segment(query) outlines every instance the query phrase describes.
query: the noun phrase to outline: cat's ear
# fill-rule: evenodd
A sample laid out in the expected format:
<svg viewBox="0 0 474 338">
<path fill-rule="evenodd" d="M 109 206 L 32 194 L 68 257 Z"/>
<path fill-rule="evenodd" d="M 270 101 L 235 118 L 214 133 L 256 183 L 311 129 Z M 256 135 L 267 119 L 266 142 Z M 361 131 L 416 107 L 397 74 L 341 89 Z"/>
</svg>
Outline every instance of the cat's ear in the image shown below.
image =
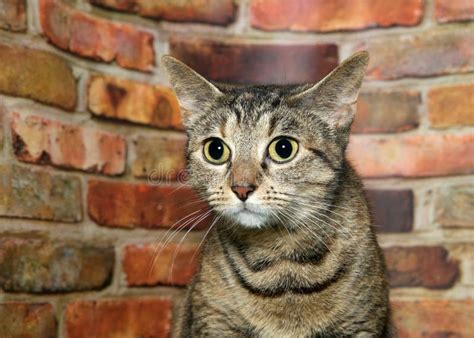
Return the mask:
<svg viewBox="0 0 474 338">
<path fill-rule="evenodd" d="M 161 62 L 168 74 L 172 85 L 177 95 L 181 107 L 184 124 L 187 126 L 192 124 L 192 121 L 197 115 L 206 110 L 206 108 L 212 101 L 216 100 L 223 95 L 218 88 L 208 81 L 203 77 L 182 62 L 171 56 L 166 55 L 161 58 Z"/>
<path fill-rule="evenodd" d="M 294 95 L 287 99 L 289 103 L 297 106 L 302 107 L 306 110 L 312 111 L 329 124 L 337 128 L 348 129 L 353 119 L 355 111 L 355 105 L 368 63 L 369 59 L 368 53 L 364 51 L 353 54 L 317 84 L 302 92 Z"/>
</svg>

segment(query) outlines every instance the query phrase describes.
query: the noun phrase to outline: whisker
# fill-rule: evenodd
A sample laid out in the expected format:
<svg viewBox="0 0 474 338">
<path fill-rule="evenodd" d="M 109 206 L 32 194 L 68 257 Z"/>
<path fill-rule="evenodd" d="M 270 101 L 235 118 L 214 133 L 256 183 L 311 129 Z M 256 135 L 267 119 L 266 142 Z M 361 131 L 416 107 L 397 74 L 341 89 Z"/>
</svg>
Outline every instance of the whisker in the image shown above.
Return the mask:
<svg viewBox="0 0 474 338">
<path fill-rule="evenodd" d="M 174 263 L 177 255 L 178 249 L 182 244 L 184 240 L 189 233 L 191 231 L 195 228 L 194 227 L 207 217 L 212 211 L 213 210 L 209 210 L 206 212 L 197 220 L 195 222 L 187 231 L 181 239 L 176 246 L 174 250 L 171 267 L 170 274 L 171 274 L 170 279 L 173 280 L 173 273 Z"/>
</svg>

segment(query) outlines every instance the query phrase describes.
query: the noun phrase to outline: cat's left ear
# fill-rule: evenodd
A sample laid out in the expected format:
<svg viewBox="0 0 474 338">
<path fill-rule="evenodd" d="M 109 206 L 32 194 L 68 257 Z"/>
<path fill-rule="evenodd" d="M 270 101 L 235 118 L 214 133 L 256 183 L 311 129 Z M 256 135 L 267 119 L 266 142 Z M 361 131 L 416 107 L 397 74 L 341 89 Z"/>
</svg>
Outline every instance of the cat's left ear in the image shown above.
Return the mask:
<svg viewBox="0 0 474 338">
<path fill-rule="evenodd" d="M 326 121 L 329 125 L 339 129 L 349 129 L 355 113 L 355 105 L 368 63 L 369 59 L 368 53 L 364 51 L 353 54 L 317 84 L 302 92 L 289 97 L 286 101 L 291 105 L 297 106 L 313 112 Z"/>
<path fill-rule="evenodd" d="M 168 74 L 172 85 L 177 95 L 181 107 L 183 120 L 185 126 L 191 125 L 194 118 L 201 113 L 206 111 L 206 108 L 209 104 L 223 95 L 219 89 L 185 64 L 173 57 L 168 55 L 166 55 L 161 58 L 161 62 Z"/>
</svg>

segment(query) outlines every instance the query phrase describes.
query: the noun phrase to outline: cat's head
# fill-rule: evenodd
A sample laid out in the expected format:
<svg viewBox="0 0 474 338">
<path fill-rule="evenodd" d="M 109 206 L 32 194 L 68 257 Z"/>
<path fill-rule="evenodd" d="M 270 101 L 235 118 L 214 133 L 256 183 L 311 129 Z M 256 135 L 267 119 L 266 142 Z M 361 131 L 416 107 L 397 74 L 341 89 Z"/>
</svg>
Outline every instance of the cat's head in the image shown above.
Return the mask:
<svg viewBox="0 0 474 338">
<path fill-rule="evenodd" d="M 285 219 L 290 219 L 305 211 L 326 208 L 338 184 L 340 168 L 343 164 L 356 102 L 368 61 L 368 54 L 360 51 L 349 58 L 317 84 L 298 86 L 270 86 L 232 87 L 211 83 L 179 61 L 169 56 L 164 56 L 161 61 L 167 70 L 181 105 L 184 124 L 188 134 L 188 144 L 187 153 L 190 182 L 218 214 L 247 227 L 260 227 Z"/>
</svg>

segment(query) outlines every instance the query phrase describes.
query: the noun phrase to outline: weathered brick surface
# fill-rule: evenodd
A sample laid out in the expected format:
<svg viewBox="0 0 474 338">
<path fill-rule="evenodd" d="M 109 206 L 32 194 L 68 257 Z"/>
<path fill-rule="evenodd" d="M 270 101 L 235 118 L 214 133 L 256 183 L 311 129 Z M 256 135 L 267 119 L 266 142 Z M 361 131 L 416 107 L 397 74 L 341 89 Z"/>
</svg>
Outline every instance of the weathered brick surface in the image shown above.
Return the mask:
<svg viewBox="0 0 474 338">
<path fill-rule="evenodd" d="M 370 133 L 397 132 L 409 130 L 417 127 L 419 123 L 418 110 L 418 106 L 420 103 L 420 93 L 416 91 L 404 91 L 399 90 L 395 91 L 380 91 L 360 93 L 357 104 L 357 111 L 351 131 L 355 133 Z"/>
<path fill-rule="evenodd" d="M 350 30 L 374 27 L 405 26 L 417 25 L 421 19 L 423 11 L 423 2 L 419 0 L 397 0 L 393 1 L 375 0 L 361 0 L 357 1 L 343 0 L 326 1 L 322 0 L 295 0 L 291 1 L 281 0 L 252 0 L 250 7 L 251 23 L 253 27 L 266 30 L 323 31 Z"/>
<path fill-rule="evenodd" d="M 129 245 L 125 247 L 124 251 L 123 270 L 126 276 L 127 284 L 131 286 L 158 285 L 174 285 L 183 286 L 190 282 L 193 275 L 196 270 L 199 256 L 198 251 L 198 245 L 184 242 L 179 245 L 175 243 L 168 244 L 164 247 L 162 242 L 142 245 Z"/>
<path fill-rule="evenodd" d="M 88 108 L 95 115 L 116 119 L 124 120 L 136 123 L 143 124 L 165 129 L 183 129 L 182 125 L 179 104 L 175 95 L 171 88 L 159 85 L 152 85 L 121 79 L 103 76 L 93 76 L 88 87 Z"/>
<path fill-rule="evenodd" d="M 6 115 L 6 110 L 4 106 L 0 103 L 0 158 L 3 157 L 3 153 L 4 135 L 4 129 L 3 131 L 4 125 L 4 119 Z"/>
<path fill-rule="evenodd" d="M 246 42 L 241 40 L 229 41 L 194 38 L 188 38 L 175 36 L 170 39 L 170 53 L 188 65 L 202 75 L 209 79 L 220 82 L 251 84 L 292 84 L 314 82 L 319 80 L 336 66 L 338 61 L 338 50 L 336 45 L 330 44 L 312 44 L 298 45 L 264 44 L 253 42 Z"/>
<path fill-rule="evenodd" d="M 44 292 L 62 292 L 98 289 L 105 287 L 109 282 L 113 273 L 114 255 L 114 249 L 110 247 L 78 242 L 52 240 L 37 234 L 11 235 L 0 236 L 0 288 L 6 291 L 39 293 Z"/>
<path fill-rule="evenodd" d="M 10 302 L 0 303 L 0 337 L 24 338 L 53 338 L 57 337 L 57 326 L 53 306 L 48 303 L 32 303 Z"/>
<path fill-rule="evenodd" d="M 201 219 L 200 215 L 204 215 L 206 210 L 206 204 L 200 201 L 198 197 L 191 188 L 184 186 L 175 187 L 171 186 L 158 186 L 142 184 L 136 184 L 91 180 L 88 186 L 88 212 L 92 219 L 100 225 L 131 228 L 136 227 L 152 228 L 163 227 L 167 228 L 172 227 L 186 226 L 186 228 L 192 227 L 197 230 L 202 229 L 208 224 L 209 218 Z"/>
<path fill-rule="evenodd" d="M 393 321 L 397 329 L 397 337 L 404 338 L 427 337 L 433 338 L 444 337 L 471 337 L 473 332 L 472 317 L 472 313 L 474 309 L 474 302 L 472 299 L 462 300 L 435 300 L 426 299 L 415 301 L 392 301 L 393 317 Z"/>
<path fill-rule="evenodd" d="M 53 174 L 45 170 L 35 170 L 15 165 L 0 165 L 0 203 L 0 216 L 28 218 L 62 222 L 77 222 L 82 220 L 81 193 L 81 185 L 78 178 L 59 174 Z"/>
<path fill-rule="evenodd" d="M 438 128 L 457 126 L 474 126 L 474 84 L 466 84 L 464 85 L 460 85 L 440 87 L 431 89 L 428 93 L 428 108 L 429 118 L 431 126 Z"/>
<path fill-rule="evenodd" d="M 107 62 L 115 61 L 119 65 L 123 67 L 145 71 L 150 71 L 154 65 L 153 35 L 128 24 L 117 23 L 89 15 L 72 8 L 57 0 L 40 0 L 40 21 L 44 33 L 51 42 L 58 47 L 84 57 Z"/>
<path fill-rule="evenodd" d="M 436 221 L 445 226 L 460 227 L 474 227 L 474 185 L 460 185 L 439 189 L 436 204 Z"/>
<path fill-rule="evenodd" d="M 358 172 L 365 177 L 405 176 L 414 177 L 439 176 L 454 174 L 466 174 L 474 172 L 474 135 L 470 134 L 459 135 L 447 134 L 440 135 L 420 135 L 404 136 L 400 135 L 395 138 L 388 138 L 376 136 L 352 136 L 349 146 L 348 155 Z"/>
<path fill-rule="evenodd" d="M 112 175 L 122 174 L 125 170 L 126 152 L 126 144 L 123 137 L 89 128 L 84 128 L 77 125 L 62 124 L 58 121 L 46 119 L 36 116 L 23 117 L 15 112 L 12 116 L 12 141 L 17 158 L 21 161 L 44 164 L 51 164 L 56 166 Z"/>
<path fill-rule="evenodd" d="M 474 19 L 474 3 L 470 0 L 436 0 L 435 7 L 435 14 L 436 18 L 439 22 L 462 21 L 470 20 Z"/>
<path fill-rule="evenodd" d="M 448 252 L 444 247 L 438 246 L 416 246 L 412 247 L 392 247 L 384 249 L 384 253 L 387 266 L 387 273 L 391 287 L 423 287 L 437 289 L 442 289 L 451 287 L 456 281 L 459 275 L 459 263 L 448 257 Z"/>
<path fill-rule="evenodd" d="M 413 224 L 413 192 L 410 190 L 366 190 L 366 194 L 368 198 L 372 213 L 374 222 L 373 223 L 377 232 L 385 232 L 389 233 L 400 232 L 408 232 L 412 230 Z"/>
<path fill-rule="evenodd" d="M 236 11 L 236 7 L 233 0 L 196 0 L 172 1 L 127 0 L 129 1 L 117 0 L 90 0 L 91 3 L 109 8 L 128 12 L 137 13 L 142 16 L 165 20 L 181 22 L 199 22 L 223 25 L 230 23 L 235 20 Z"/>
<path fill-rule="evenodd" d="M 134 146 L 135 158 L 132 164 L 132 174 L 138 177 L 146 177 L 154 181 L 162 180 L 166 181 L 173 180 L 181 180 L 187 176 L 185 170 L 186 164 L 185 155 L 186 137 L 184 136 L 164 136 L 150 137 L 140 136 L 134 140 Z"/>
<path fill-rule="evenodd" d="M 76 106 L 76 84 L 70 67 L 60 58 L 50 53 L 10 45 L 0 44 L 0 83 L 0 92 L 9 95 L 30 98 L 48 104 L 54 105 L 71 111 Z"/>
<path fill-rule="evenodd" d="M 370 54 L 370 60 L 367 72 L 367 79 L 396 79 L 404 77 L 424 77 L 444 74 L 469 72 L 474 70 L 474 51 L 471 47 L 474 43 L 474 36 L 469 28 L 452 31 L 428 32 L 419 34 L 394 36 L 375 39 L 360 44 L 357 49 L 368 50 Z"/>
<path fill-rule="evenodd" d="M 169 338 L 171 329 L 172 305 L 171 300 L 164 298 L 125 298 L 123 299 L 111 299 L 84 301 L 77 301 L 69 303 L 65 312 L 65 331 L 68 338 L 98 337 L 103 338 L 126 337 L 140 337 Z"/>
<path fill-rule="evenodd" d="M 25 0 L 2 0 L 0 3 L 0 28 L 16 32 L 21 32 L 25 31 L 27 27 L 26 18 L 26 4 Z"/>
</svg>

